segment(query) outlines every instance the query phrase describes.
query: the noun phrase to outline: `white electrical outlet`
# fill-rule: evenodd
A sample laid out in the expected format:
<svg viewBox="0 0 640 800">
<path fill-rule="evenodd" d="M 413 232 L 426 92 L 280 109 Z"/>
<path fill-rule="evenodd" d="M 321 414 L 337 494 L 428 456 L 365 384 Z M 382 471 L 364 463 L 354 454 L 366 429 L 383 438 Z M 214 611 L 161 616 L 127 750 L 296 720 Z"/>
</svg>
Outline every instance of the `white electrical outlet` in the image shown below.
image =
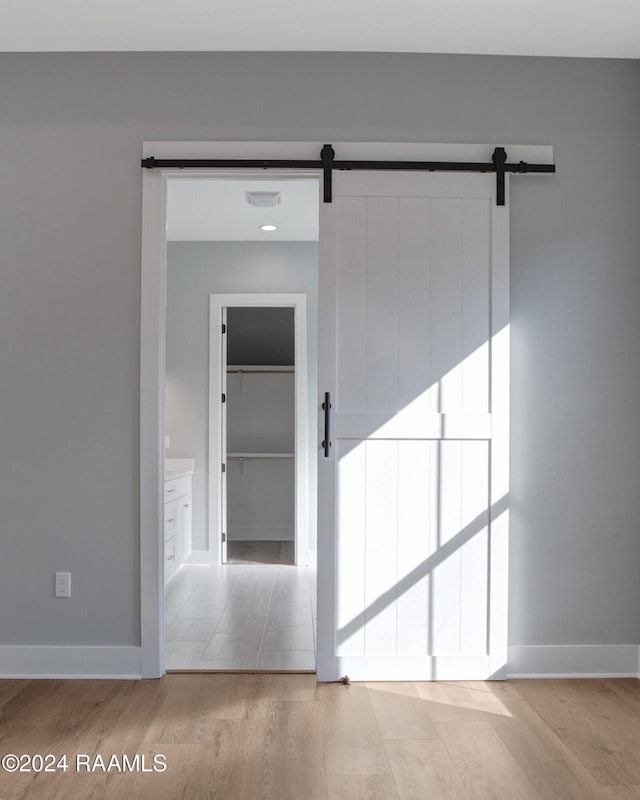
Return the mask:
<svg viewBox="0 0 640 800">
<path fill-rule="evenodd" d="M 67 598 L 71 596 L 70 584 L 71 578 L 71 573 L 67 572 L 56 572 L 55 579 L 55 596 Z"/>
</svg>

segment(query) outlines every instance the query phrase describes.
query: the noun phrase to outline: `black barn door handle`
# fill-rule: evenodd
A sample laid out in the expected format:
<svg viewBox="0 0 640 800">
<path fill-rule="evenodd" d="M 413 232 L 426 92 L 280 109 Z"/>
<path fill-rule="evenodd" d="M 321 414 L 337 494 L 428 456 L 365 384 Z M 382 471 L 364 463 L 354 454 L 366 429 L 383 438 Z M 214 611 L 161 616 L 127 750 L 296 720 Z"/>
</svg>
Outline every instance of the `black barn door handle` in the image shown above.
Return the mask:
<svg viewBox="0 0 640 800">
<path fill-rule="evenodd" d="M 330 396 L 330 392 L 325 392 L 325 399 L 322 405 L 324 412 L 324 439 L 322 442 L 322 446 L 324 449 L 324 457 L 328 459 L 331 445 L 330 438 L 330 408 L 331 410 Z"/>
</svg>

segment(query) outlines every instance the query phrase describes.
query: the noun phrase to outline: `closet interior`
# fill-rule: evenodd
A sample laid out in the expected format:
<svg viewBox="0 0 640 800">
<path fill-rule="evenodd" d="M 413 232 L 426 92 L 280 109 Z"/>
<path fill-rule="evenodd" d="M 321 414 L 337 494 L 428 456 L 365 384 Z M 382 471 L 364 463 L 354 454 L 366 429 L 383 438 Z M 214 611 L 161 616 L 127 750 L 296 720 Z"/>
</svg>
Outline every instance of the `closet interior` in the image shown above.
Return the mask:
<svg viewBox="0 0 640 800">
<path fill-rule="evenodd" d="M 227 395 L 226 399 L 227 493 L 227 563 L 262 563 L 293 564 L 295 528 L 295 374 L 294 351 L 294 309 L 274 307 L 228 307 L 227 312 Z"/>
</svg>

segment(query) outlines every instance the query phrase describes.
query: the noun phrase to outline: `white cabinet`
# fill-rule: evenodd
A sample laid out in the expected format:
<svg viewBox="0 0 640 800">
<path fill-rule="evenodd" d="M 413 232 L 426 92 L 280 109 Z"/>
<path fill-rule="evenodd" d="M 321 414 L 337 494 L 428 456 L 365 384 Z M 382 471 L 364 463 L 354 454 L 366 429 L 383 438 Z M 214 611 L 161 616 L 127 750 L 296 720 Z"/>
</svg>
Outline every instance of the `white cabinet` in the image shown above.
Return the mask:
<svg viewBox="0 0 640 800">
<path fill-rule="evenodd" d="M 164 487 L 164 545 L 165 583 L 173 576 L 179 567 L 191 553 L 191 534 L 192 500 L 191 474 L 177 476 L 170 474 L 166 476 Z"/>
</svg>

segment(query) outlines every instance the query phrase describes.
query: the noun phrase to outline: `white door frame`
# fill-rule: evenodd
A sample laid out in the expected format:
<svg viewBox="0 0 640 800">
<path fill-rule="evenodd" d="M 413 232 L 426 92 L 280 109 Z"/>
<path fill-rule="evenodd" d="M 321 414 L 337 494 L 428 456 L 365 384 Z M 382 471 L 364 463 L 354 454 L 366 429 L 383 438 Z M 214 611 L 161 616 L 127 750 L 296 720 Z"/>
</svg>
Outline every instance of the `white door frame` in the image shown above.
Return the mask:
<svg viewBox="0 0 640 800">
<path fill-rule="evenodd" d="M 150 678 L 164 675 L 163 555 L 162 514 L 164 467 L 164 402 L 166 275 L 166 206 L 167 184 L 169 180 L 203 178 L 228 174 L 228 170 L 145 170 L 143 171 L 142 204 L 140 391 L 140 520 L 141 676 Z M 317 160 L 324 142 L 171 142 L 149 141 L 143 143 L 142 157 L 170 158 L 237 159 L 282 159 Z M 349 160 L 421 160 L 490 161 L 495 144 L 460 144 L 333 142 L 338 158 Z M 510 160 L 553 164 L 553 149 L 547 146 L 505 145 Z M 325 616 L 331 612 L 325 594 L 318 607 L 318 627 L 324 624 Z M 318 530 L 318 554 L 330 565 L 332 556 L 323 552 L 327 544 Z M 300 171 L 269 171 L 269 178 L 276 174 L 294 176 Z M 309 170 L 305 176 L 319 176 L 321 170 Z M 318 649 L 318 662 L 329 656 Z"/>
<path fill-rule="evenodd" d="M 213 563 L 220 564 L 222 559 L 222 550 L 220 532 L 221 484 L 219 471 L 210 467 L 219 463 L 222 446 L 222 423 L 220 411 L 220 398 L 223 391 L 221 358 L 222 316 L 223 308 L 236 307 L 288 307 L 294 309 L 295 417 L 295 511 L 294 564 L 307 565 L 310 561 L 308 542 L 309 486 L 309 464 L 307 332 L 306 296 L 302 294 L 277 294 L 263 293 L 233 294 L 210 294 L 209 385 L 209 468 L 208 472 L 209 524 L 209 551 Z"/>
</svg>

